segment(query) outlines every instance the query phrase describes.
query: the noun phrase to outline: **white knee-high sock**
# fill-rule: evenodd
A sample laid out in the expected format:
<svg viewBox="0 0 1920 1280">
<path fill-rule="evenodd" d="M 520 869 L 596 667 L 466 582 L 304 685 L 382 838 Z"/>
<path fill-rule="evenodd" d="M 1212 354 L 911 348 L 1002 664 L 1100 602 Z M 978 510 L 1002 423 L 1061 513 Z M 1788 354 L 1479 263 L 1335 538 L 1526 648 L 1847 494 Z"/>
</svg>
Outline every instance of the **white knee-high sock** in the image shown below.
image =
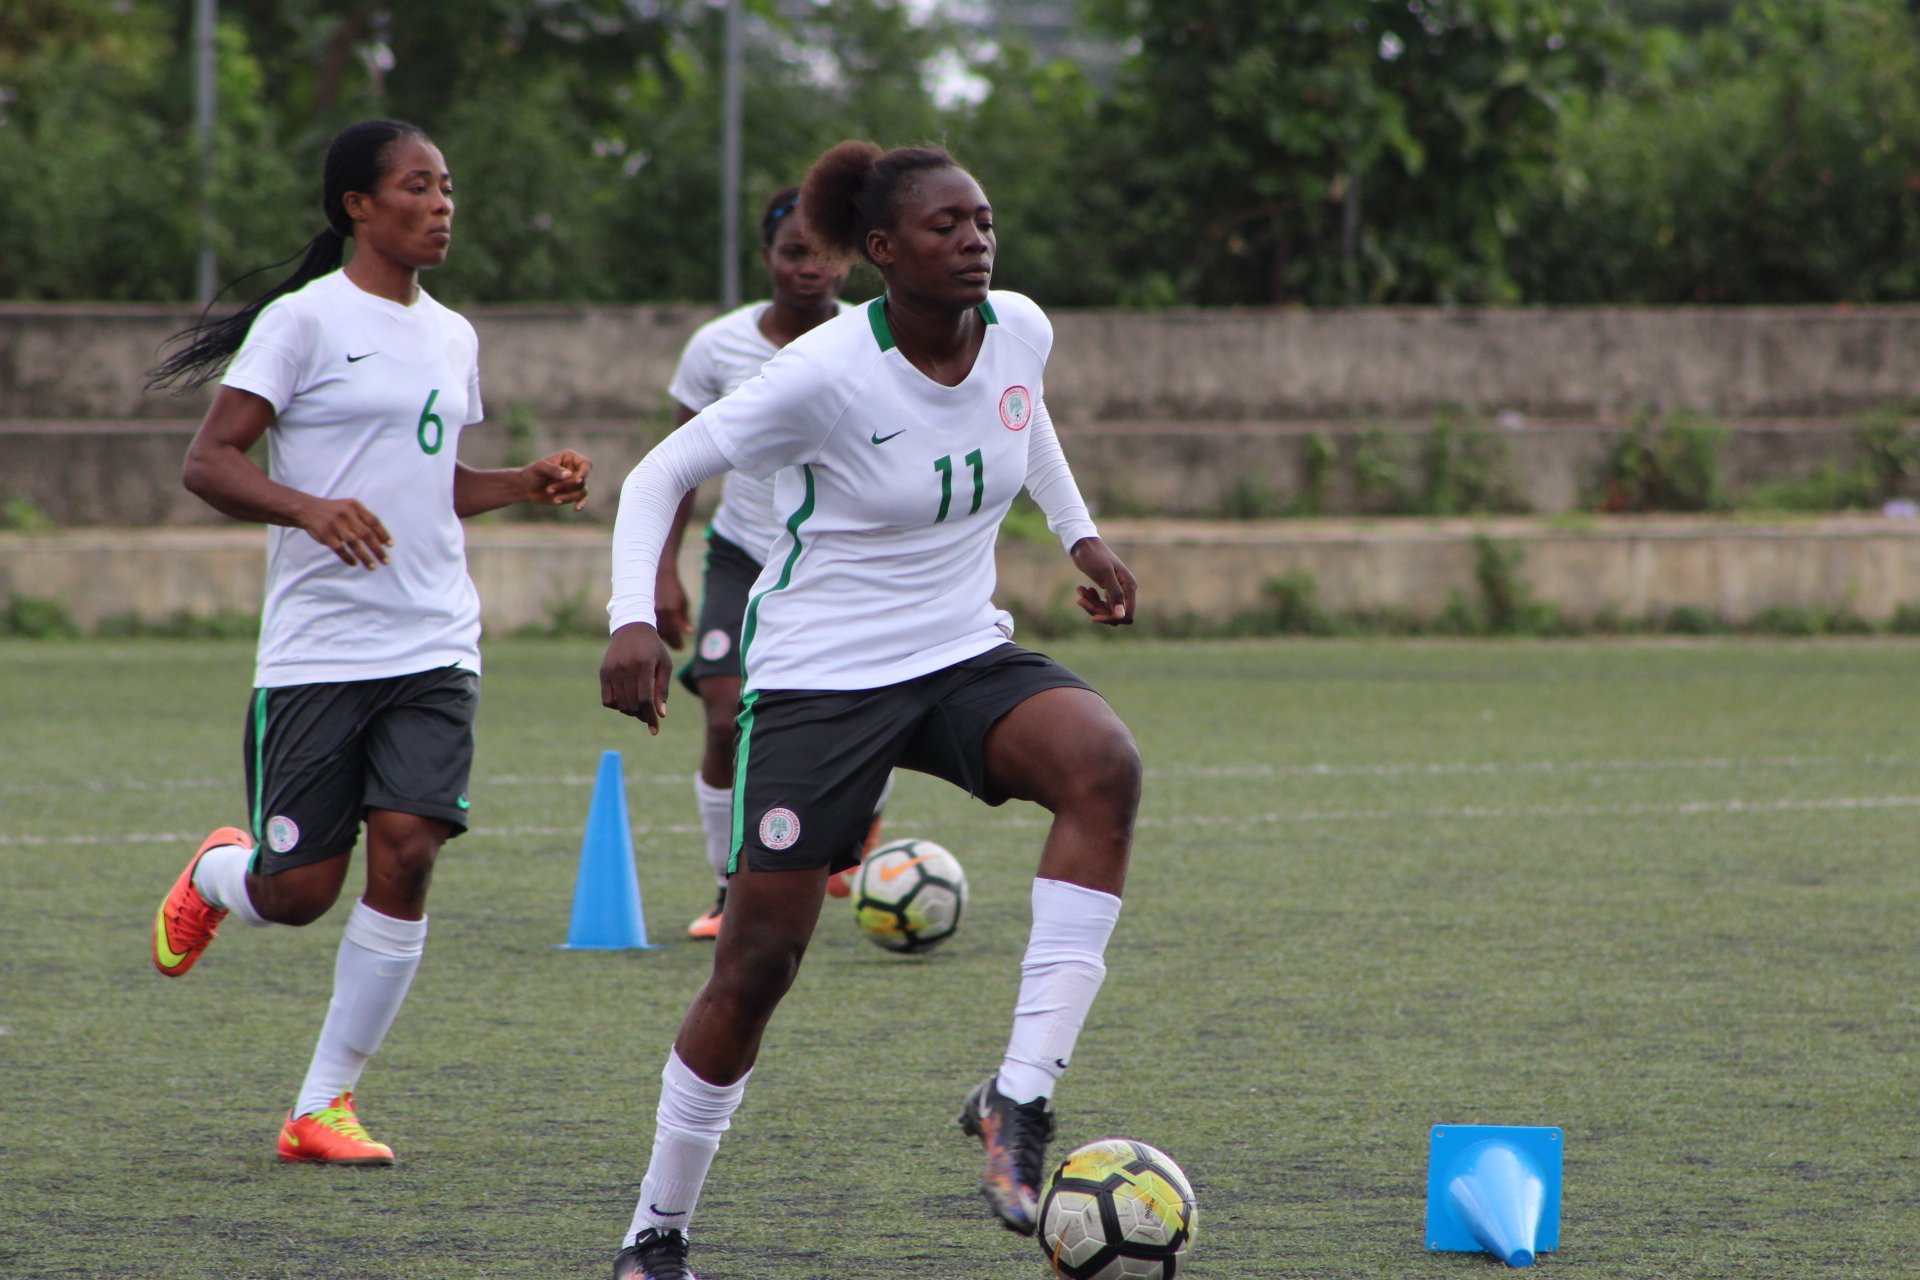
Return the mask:
<svg viewBox="0 0 1920 1280">
<path fill-rule="evenodd" d="M 699 811 L 706 842 L 708 860 L 714 871 L 719 884 L 724 887 L 727 881 L 727 865 L 731 855 L 732 833 L 732 791 L 730 787 L 713 787 L 696 773 L 694 780 Z"/>
<path fill-rule="evenodd" d="M 1069 1061 L 1079 1033 L 1105 975 L 1104 952 L 1117 921 L 1121 900 L 1116 896 L 1058 880 L 1035 879 L 1032 894 L 1033 925 L 1022 965 L 1022 976 L 1010 1040 L 998 1074 L 997 1086 L 1001 1093 L 1018 1104 L 1049 1096 Z"/>
<path fill-rule="evenodd" d="M 662 1091 L 656 1114 L 656 1131 L 650 1160 L 632 1222 L 621 1243 L 624 1248 L 649 1228 L 687 1230 L 706 1176 L 724 1133 L 741 1102 L 750 1072 L 730 1085 L 714 1085 L 695 1074 L 673 1050 L 662 1073 Z"/>
<path fill-rule="evenodd" d="M 337 955 L 333 993 L 308 1072 L 293 1112 L 298 1117 L 325 1108 L 335 1097 L 353 1088 L 370 1057 L 379 1048 L 403 1003 L 422 957 L 428 920 L 408 921 L 385 916 L 359 901 L 350 913 Z"/>
<path fill-rule="evenodd" d="M 208 850 L 199 860 L 194 871 L 193 884 L 205 899 L 214 906 L 227 910 L 251 926 L 263 927 L 271 923 L 259 915 L 252 902 L 246 886 L 246 879 L 254 851 L 243 846 L 225 845 Z"/>
</svg>

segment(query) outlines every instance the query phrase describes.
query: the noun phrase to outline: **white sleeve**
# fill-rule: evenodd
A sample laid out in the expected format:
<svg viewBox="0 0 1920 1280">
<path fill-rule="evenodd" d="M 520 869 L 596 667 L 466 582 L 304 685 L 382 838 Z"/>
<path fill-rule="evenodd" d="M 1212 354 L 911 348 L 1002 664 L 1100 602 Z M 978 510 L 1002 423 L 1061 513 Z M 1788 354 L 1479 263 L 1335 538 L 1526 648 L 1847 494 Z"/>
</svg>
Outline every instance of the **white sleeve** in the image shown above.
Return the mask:
<svg viewBox="0 0 1920 1280">
<path fill-rule="evenodd" d="M 728 460 L 720 451 L 703 414 L 672 433 L 644 457 L 626 479 L 621 494 L 612 543 L 612 590 L 608 606 L 610 632 L 637 621 L 655 625 L 655 583 L 660 555 L 680 501 L 688 491 L 730 469 Z"/>
<path fill-rule="evenodd" d="M 1059 443 L 1043 398 L 1035 402 L 1032 416 L 1025 487 L 1046 516 L 1049 529 L 1060 538 L 1063 548 L 1070 553 L 1075 544 L 1087 537 L 1098 537 L 1098 531 L 1081 496 Z"/>
<path fill-rule="evenodd" d="M 712 322 L 697 331 L 685 345 L 668 387 L 668 394 L 676 403 L 696 414 L 720 398 L 719 381 L 712 352 L 713 342 Z"/>
<path fill-rule="evenodd" d="M 222 377 L 222 384 L 258 395 L 272 406 L 276 416 L 282 414 L 302 386 L 308 354 L 313 344 L 312 335 L 294 305 L 278 299 L 256 317 L 241 346 Z"/>
<path fill-rule="evenodd" d="M 714 442 L 735 469 L 765 480 L 782 468 L 814 461 L 849 399 L 845 380 L 829 371 L 822 362 L 795 349 L 803 344 L 790 344 L 770 359 L 753 378 L 701 411 L 701 417 L 709 421 Z"/>
</svg>

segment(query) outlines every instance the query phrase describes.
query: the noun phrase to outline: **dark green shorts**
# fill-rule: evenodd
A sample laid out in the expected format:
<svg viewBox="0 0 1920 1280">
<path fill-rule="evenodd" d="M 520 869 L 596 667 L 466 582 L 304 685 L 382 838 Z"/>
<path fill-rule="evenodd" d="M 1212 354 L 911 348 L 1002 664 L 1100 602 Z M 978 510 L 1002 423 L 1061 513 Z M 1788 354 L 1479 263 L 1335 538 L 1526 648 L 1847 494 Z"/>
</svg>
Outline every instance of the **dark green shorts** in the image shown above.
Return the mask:
<svg viewBox="0 0 1920 1280">
<path fill-rule="evenodd" d="M 245 766 L 250 825 L 257 846 L 252 869 L 265 875 L 335 857 L 353 849 L 367 809 L 386 809 L 443 820 L 459 835 L 469 820 L 468 784 L 473 754 L 473 728 L 478 702 L 478 676 L 462 668 L 448 667 L 400 677 L 255 690 L 249 705 L 245 733 Z"/>
<path fill-rule="evenodd" d="M 699 681 L 712 677 L 741 678 L 740 649 L 741 628 L 753 586 L 764 565 L 738 545 L 709 531 L 702 586 L 702 599 L 694 635 L 693 655 L 678 671 L 679 680 L 688 691 L 699 697 Z"/>
<path fill-rule="evenodd" d="M 891 686 L 857 691 L 760 690 L 750 693 L 743 703 L 736 755 L 733 854 L 728 870 L 737 870 L 743 855 L 754 870 L 802 869 L 825 865 L 837 870 L 854 864 L 890 769 L 901 767 L 942 778 L 995 806 L 1007 800 L 986 778 L 984 745 L 988 732 L 1004 716 L 1032 695 L 1054 687 L 1092 688 L 1081 678 L 1046 656 L 1009 643 L 947 668 Z"/>
</svg>

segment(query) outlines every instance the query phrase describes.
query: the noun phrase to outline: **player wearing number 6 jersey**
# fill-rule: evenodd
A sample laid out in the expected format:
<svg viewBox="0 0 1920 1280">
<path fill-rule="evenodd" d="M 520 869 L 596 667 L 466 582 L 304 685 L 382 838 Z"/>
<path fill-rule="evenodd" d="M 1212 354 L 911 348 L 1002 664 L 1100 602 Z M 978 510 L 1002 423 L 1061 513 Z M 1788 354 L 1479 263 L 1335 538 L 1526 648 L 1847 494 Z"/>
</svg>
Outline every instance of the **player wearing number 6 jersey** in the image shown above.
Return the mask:
<svg viewBox="0 0 1920 1280">
<path fill-rule="evenodd" d="M 418 273 L 446 259 L 454 210 L 450 173 L 438 149 L 414 126 L 376 119 L 349 127 L 333 140 L 324 165 L 323 206 L 328 222 L 291 278 L 250 307 L 187 331 L 188 343 L 155 370 L 152 384 L 202 385 L 232 360 L 185 461 L 185 485 L 224 514 L 270 525 L 266 596 L 244 736 L 247 823 L 209 834 L 162 901 L 151 933 L 154 965 L 170 978 L 191 970 L 229 912 L 255 926 L 311 924 L 336 902 L 363 820 L 366 828 L 366 891 L 350 912 L 335 961 L 333 992 L 307 1074 L 278 1138 L 281 1160 L 388 1166 L 395 1157 L 357 1119 L 352 1089 L 398 1013 L 424 951 L 427 883 L 441 844 L 465 830 L 479 670 L 480 606 L 466 566 L 461 518 L 518 502 L 584 505 L 589 461 L 569 450 L 517 469 L 477 470 L 457 462 L 460 431 L 481 419 L 476 337 L 470 324 L 419 289 Z M 269 466 L 264 473 L 246 454 L 265 435 Z"/>
<path fill-rule="evenodd" d="M 1006 642 L 992 601 L 996 531 L 1017 493 L 1026 488 L 1092 587 L 1080 587 L 1080 605 L 1097 624 L 1131 623 L 1136 584 L 1089 520 L 1043 404 L 1051 325 L 1030 299 L 989 289 L 996 236 L 981 187 L 943 151 L 842 143 L 813 165 L 800 201 L 809 229 L 829 251 L 864 254 L 886 280 L 885 296 L 798 337 L 740 389 L 706 409 L 654 450 L 626 480 L 616 529 L 610 642 L 601 674 L 603 704 L 657 727 L 669 686 L 668 656 L 655 628 L 655 567 L 675 506 L 687 489 L 729 468 L 773 477 L 779 531 L 742 622 L 744 691 L 735 761 L 731 882 L 712 973 L 684 1018 L 665 1069 L 651 1161 L 614 1270 L 616 1280 L 689 1280 L 686 1231 L 712 1158 L 740 1100 L 771 1014 L 792 983 L 817 919 L 824 879 L 845 864 L 889 769 L 898 766 L 940 776 L 991 804 L 1026 798 L 1053 812 L 1032 893 L 1033 919 L 1009 1041 L 1000 1065 L 967 1095 L 960 1124 L 986 1148 L 983 1190 L 1006 1227 L 1031 1234 L 1052 1114 L 1049 1100 L 1104 975 L 1104 951 L 1117 917 L 1139 795 L 1140 757 L 1127 727 L 1087 684 L 1052 660 Z"/>
</svg>

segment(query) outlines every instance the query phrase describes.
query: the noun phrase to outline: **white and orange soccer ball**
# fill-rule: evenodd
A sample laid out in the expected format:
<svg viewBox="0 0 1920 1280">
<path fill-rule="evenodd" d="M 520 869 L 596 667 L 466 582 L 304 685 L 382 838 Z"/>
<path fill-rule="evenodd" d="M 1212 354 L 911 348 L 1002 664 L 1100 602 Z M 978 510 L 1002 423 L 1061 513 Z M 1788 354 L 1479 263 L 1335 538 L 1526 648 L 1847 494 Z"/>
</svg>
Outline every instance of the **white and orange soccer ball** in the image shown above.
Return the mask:
<svg viewBox="0 0 1920 1280">
<path fill-rule="evenodd" d="M 968 897 L 966 876 L 957 857 L 941 846 L 924 838 L 891 841 L 872 851 L 861 864 L 850 895 L 858 925 L 867 938 L 889 951 L 922 953 L 954 935 L 964 914 Z"/>
</svg>

